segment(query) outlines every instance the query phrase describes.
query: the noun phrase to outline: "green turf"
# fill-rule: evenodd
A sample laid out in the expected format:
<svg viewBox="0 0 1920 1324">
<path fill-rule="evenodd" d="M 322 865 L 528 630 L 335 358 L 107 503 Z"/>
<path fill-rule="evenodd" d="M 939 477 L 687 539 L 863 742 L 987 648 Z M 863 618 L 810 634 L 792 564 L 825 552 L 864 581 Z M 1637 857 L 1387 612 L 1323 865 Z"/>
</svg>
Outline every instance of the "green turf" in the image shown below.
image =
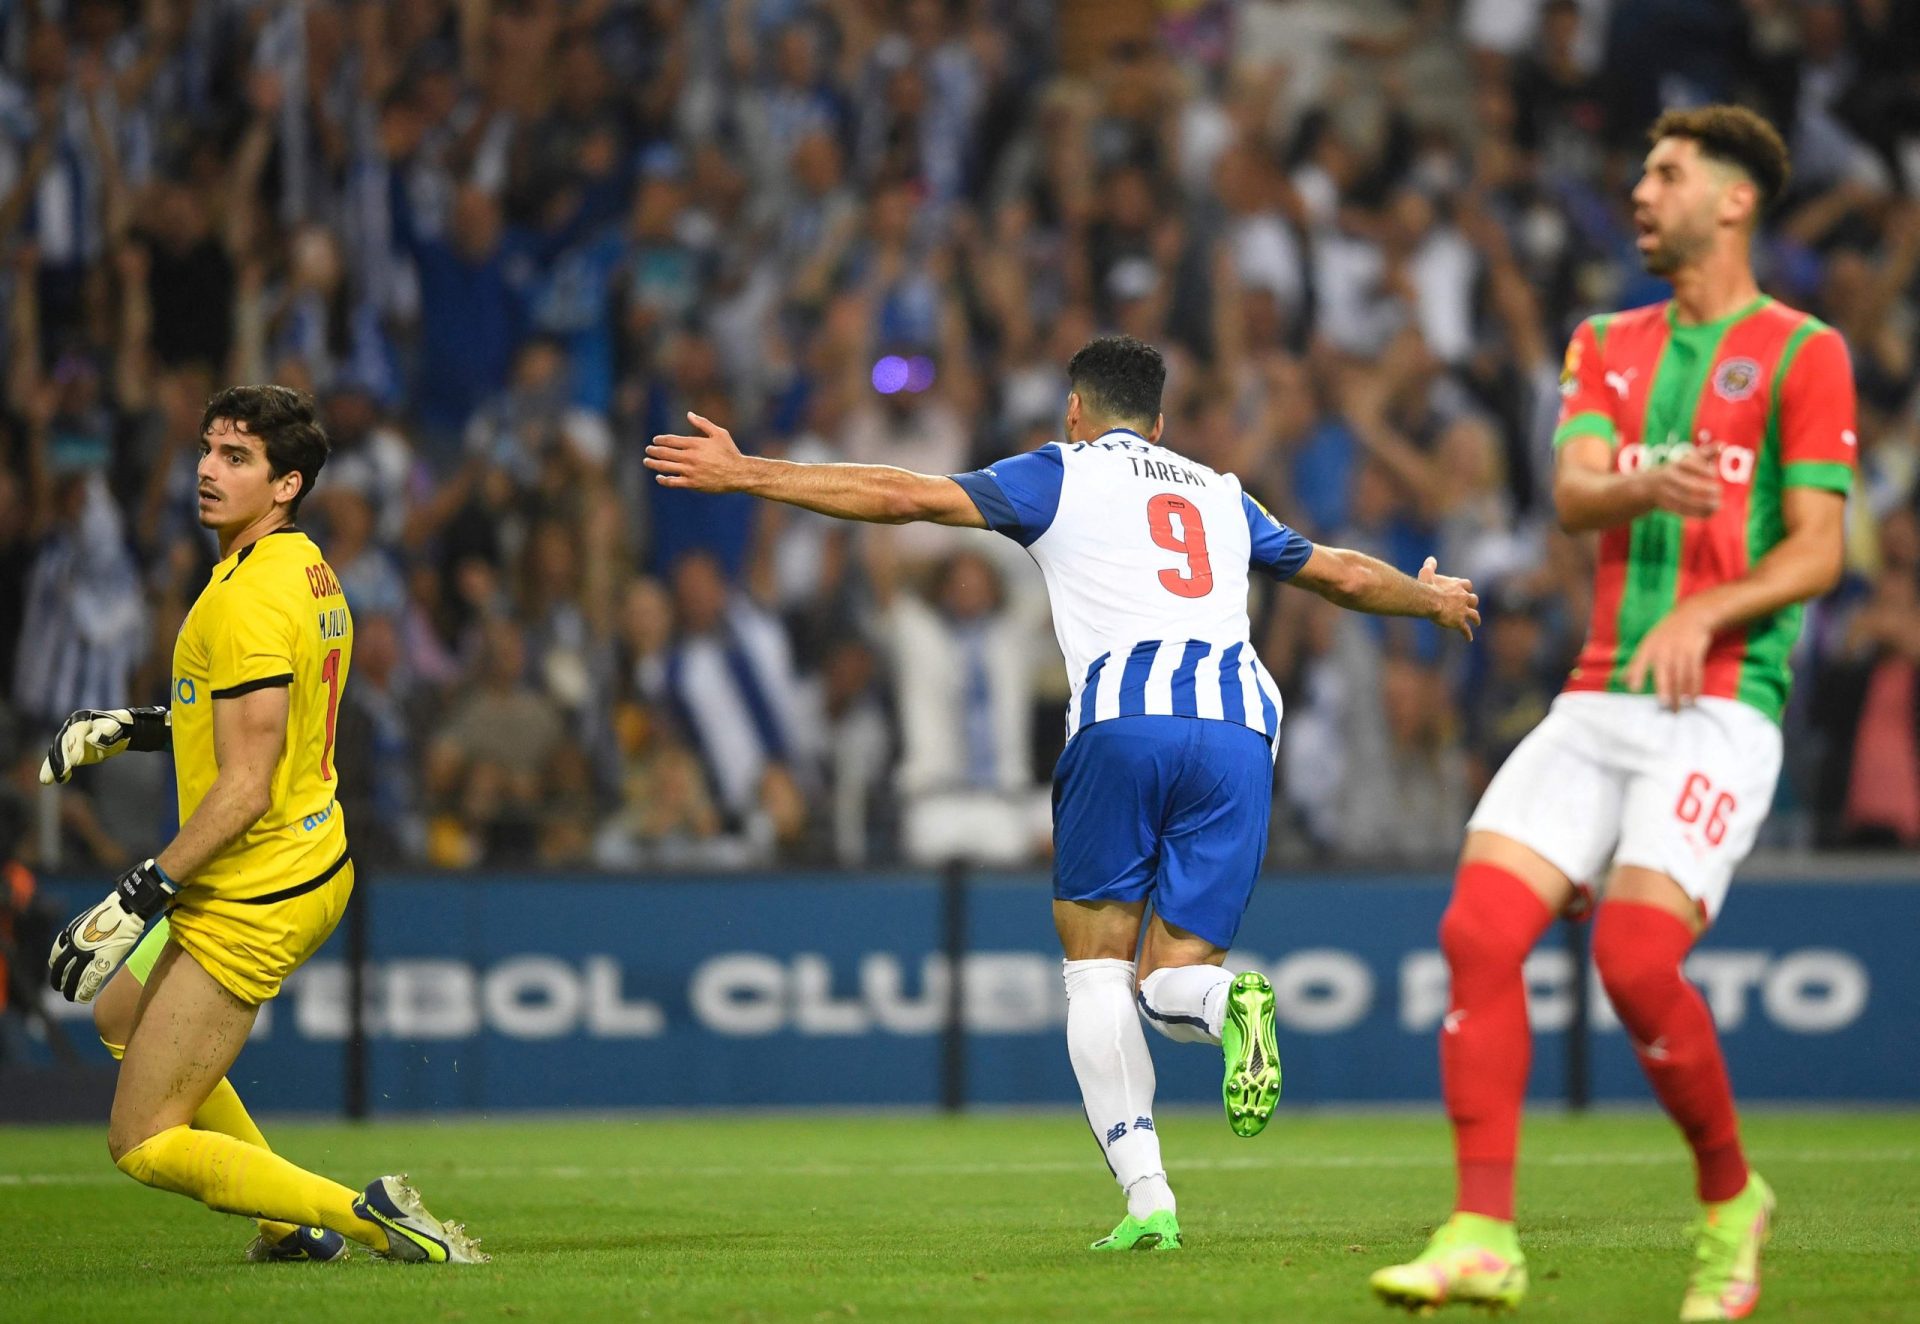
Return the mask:
<svg viewBox="0 0 1920 1324">
<path fill-rule="evenodd" d="M 1444 1128 L 1434 1118 L 1280 1116 L 1255 1140 L 1233 1138 L 1216 1111 L 1161 1119 L 1188 1249 L 1179 1255 L 1099 1256 L 1085 1250 L 1124 1210 L 1081 1122 L 1071 1114 L 967 1118 L 749 1116 L 487 1124 L 269 1125 L 270 1136 L 289 1156 L 355 1185 L 389 1170 L 410 1171 L 436 1213 L 467 1221 L 497 1258 L 485 1268 L 441 1269 L 356 1260 L 342 1265 L 247 1265 L 238 1259 L 251 1228 L 117 1175 L 97 1130 L 0 1128 L 0 1319 L 11 1321 L 350 1321 L 637 1320 L 1193 1320 L 1392 1321 L 1365 1293 L 1367 1271 L 1414 1253 L 1446 1208 L 1451 1182 Z M 1689 1172 L 1678 1141 L 1658 1116 L 1530 1120 L 1520 1213 L 1535 1286 L 1522 1318 L 1635 1322 L 1673 1319 L 1688 1264 Z M 1920 1319 L 1920 1118 L 1913 1114 L 1760 1115 L 1748 1119 L 1749 1150 L 1780 1193 L 1779 1229 L 1767 1260 L 1762 1319 L 1884 1321 Z"/>
</svg>

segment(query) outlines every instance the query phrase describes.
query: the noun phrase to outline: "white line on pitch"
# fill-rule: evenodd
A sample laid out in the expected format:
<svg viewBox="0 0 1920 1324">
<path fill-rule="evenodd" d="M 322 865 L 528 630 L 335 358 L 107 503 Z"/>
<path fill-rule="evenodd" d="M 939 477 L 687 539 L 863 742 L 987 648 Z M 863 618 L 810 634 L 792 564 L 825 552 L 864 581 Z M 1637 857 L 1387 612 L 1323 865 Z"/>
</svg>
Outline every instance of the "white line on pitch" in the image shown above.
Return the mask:
<svg viewBox="0 0 1920 1324">
<path fill-rule="evenodd" d="M 417 1165 L 420 1171 L 461 1179 L 516 1180 L 656 1179 L 670 1177 L 714 1178 L 738 1176 L 821 1178 L 1036 1175 L 1084 1170 L 1089 1163 L 1077 1160 L 965 1164 L 812 1164 L 773 1166 L 649 1166 L 523 1165 L 438 1168 L 430 1164 Z M 1280 1155 L 1240 1158 L 1193 1158 L 1177 1162 L 1180 1171 L 1228 1171 L 1298 1169 L 1400 1169 L 1448 1167 L 1453 1159 L 1442 1152 L 1431 1157 L 1407 1155 Z M 1920 1151 L 1912 1149 L 1759 1151 L 1750 1154 L 1755 1161 L 1773 1166 L 1789 1163 L 1866 1164 L 1910 1163 L 1920 1159 Z M 1555 1167 L 1637 1167 L 1684 1163 L 1684 1152 L 1678 1148 L 1661 1152 L 1560 1153 L 1526 1157 L 1522 1164 Z M 0 1187 L 107 1185 L 126 1180 L 112 1171 L 70 1173 L 0 1173 Z"/>
</svg>

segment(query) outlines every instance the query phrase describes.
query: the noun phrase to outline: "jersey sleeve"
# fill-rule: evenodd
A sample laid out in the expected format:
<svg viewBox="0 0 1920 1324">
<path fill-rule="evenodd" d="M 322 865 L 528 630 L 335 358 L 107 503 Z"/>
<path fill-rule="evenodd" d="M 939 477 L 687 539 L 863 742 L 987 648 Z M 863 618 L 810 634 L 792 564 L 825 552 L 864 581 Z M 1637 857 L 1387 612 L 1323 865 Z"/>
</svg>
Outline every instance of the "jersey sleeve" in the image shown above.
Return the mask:
<svg viewBox="0 0 1920 1324">
<path fill-rule="evenodd" d="M 1858 457 L 1855 388 L 1849 354 L 1841 334 L 1824 325 L 1805 340 L 1786 367 L 1777 404 L 1783 484 L 1787 487 L 1809 487 L 1845 493 L 1851 488 Z"/>
<path fill-rule="evenodd" d="M 1618 434 L 1606 383 L 1602 352 L 1603 321 L 1590 317 L 1579 325 L 1569 343 L 1560 377 L 1561 404 L 1552 441 L 1556 449 L 1575 437 L 1598 436 L 1611 443 Z"/>
<path fill-rule="evenodd" d="M 1294 530 L 1278 521 L 1261 503 L 1242 491 L 1241 499 L 1250 534 L 1250 564 L 1283 581 L 1291 579 L 1311 556 L 1314 544 Z"/>
<path fill-rule="evenodd" d="M 209 669 L 212 699 L 235 698 L 255 690 L 292 683 L 295 674 L 293 625 L 283 607 L 252 587 L 232 586 L 217 599 L 218 608 L 203 628 L 209 643 Z"/>
<path fill-rule="evenodd" d="M 971 498 L 992 530 L 1003 534 L 1028 547 L 1050 528 L 1058 508 L 1064 472 L 1064 462 L 1058 445 L 1051 443 L 1035 451 L 1017 455 L 978 470 L 952 476 Z"/>
</svg>

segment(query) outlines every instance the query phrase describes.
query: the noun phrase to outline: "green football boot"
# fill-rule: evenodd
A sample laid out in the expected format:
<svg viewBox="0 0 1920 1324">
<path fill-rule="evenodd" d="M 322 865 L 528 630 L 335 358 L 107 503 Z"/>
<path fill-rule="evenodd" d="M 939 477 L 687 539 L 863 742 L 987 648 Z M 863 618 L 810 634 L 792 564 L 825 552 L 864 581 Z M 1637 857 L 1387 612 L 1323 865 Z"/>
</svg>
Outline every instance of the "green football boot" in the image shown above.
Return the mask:
<svg viewBox="0 0 1920 1324">
<path fill-rule="evenodd" d="M 1090 1249 L 1097 1251 L 1176 1251 L 1182 1248 L 1181 1235 L 1175 1213 L 1170 1210 L 1159 1210 L 1142 1220 L 1129 1214 L 1109 1235 L 1092 1244 Z"/>
<path fill-rule="evenodd" d="M 1252 1137 L 1264 1129 L 1272 1115 L 1281 1091 L 1281 1069 L 1276 1040 L 1274 992 L 1268 980 L 1258 972 L 1248 971 L 1235 976 L 1230 987 L 1221 1038 L 1224 1059 L 1223 1102 L 1231 1129 L 1241 1137 Z"/>
<path fill-rule="evenodd" d="M 1681 1324 L 1744 1319 L 1753 1313 L 1760 1296 L 1759 1254 L 1769 1238 L 1775 1202 L 1772 1190 L 1757 1174 L 1751 1174 L 1745 1188 L 1730 1200 L 1707 1205 L 1696 1231 L 1695 1267 L 1680 1312 Z"/>
<path fill-rule="evenodd" d="M 1450 1303 L 1470 1304 L 1497 1313 L 1518 1307 L 1528 1287 L 1527 1270 L 1512 1223 L 1468 1213 L 1455 1213 L 1431 1238 L 1425 1250 L 1411 1262 L 1377 1270 L 1369 1279 L 1373 1292 L 1384 1302 L 1424 1314 Z"/>
</svg>

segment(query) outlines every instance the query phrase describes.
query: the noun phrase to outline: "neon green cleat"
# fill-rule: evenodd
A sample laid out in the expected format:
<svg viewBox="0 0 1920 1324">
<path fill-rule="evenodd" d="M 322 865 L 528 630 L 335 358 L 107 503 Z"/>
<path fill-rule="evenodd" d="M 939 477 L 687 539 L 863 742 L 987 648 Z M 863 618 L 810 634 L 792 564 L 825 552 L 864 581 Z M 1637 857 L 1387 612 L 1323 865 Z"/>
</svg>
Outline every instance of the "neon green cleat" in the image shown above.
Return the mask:
<svg viewBox="0 0 1920 1324">
<path fill-rule="evenodd" d="M 1281 1068 L 1276 1039 L 1274 992 L 1265 976 L 1251 971 L 1238 974 L 1232 982 L 1222 1029 L 1222 1044 L 1225 1067 L 1222 1090 L 1224 1105 L 1231 1129 L 1241 1137 L 1252 1137 L 1264 1129 L 1271 1117 L 1281 1091 Z"/>
<path fill-rule="evenodd" d="M 1745 1188 L 1732 1199 L 1706 1206 L 1696 1232 L 1695 1266 L 1679 1316 L 1683 1323 L 1745 1319 L 1754 1312 L 1760 1296 L 1759 1254 L 1769 1238 L 1775 1199 L 1770 1187 L 1756 1174 L 1751 1174 Z"/>
<path fill-rule="evenodd" d="M 1176 1251 L 1182 1249 L 1182 1239 L 1177 1220 L 1172 1210 L 1159 1210 L 1142 1220 L 1129 1214 L 1108 1236 L 1092 1244 L 1090 1249 L 1097 1251 Z"/>
<path fill-rule="evenodd" d="M 1370 1279 L 1372 1290 L 1383 1302 L 1426 1314 L 1450 1302 L 1469 1304 L 1497 1313 L 1518 1308 L 1529 1285 L 1526 1267 L 1512 1223 L 1473 1214 L 1456 1212 L 1431 1238 L 1425 1250 L 1411 1262 L 1377 1270 Z"/>
</svg>

